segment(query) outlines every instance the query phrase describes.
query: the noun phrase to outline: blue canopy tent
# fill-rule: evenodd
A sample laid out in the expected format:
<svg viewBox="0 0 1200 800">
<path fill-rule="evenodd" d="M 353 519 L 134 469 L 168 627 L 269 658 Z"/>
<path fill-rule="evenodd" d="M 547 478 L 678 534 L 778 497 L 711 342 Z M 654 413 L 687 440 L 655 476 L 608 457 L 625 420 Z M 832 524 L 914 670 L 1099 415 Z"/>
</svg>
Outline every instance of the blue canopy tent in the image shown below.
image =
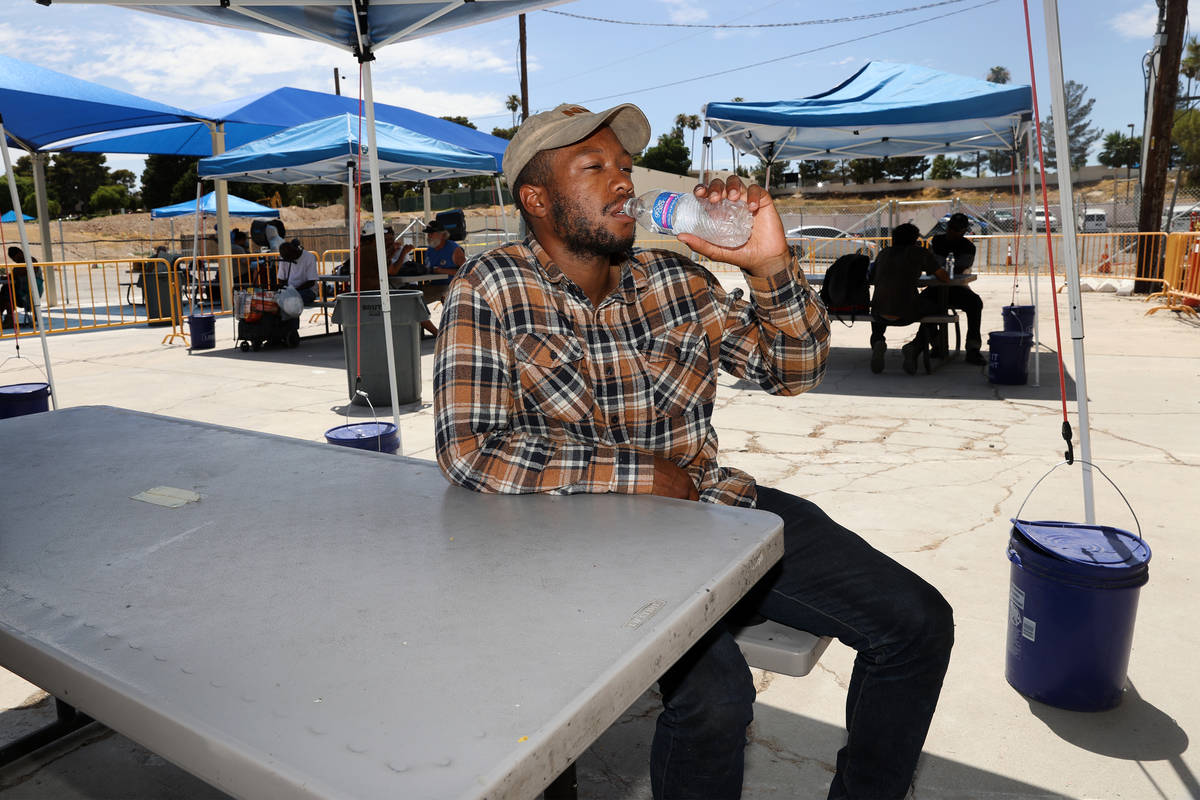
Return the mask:
<svg viewBox="0 0 1200 800">
<path fill-rule="evenodd" d="M 11 210 L 0 216 L 0 223 L 11 223 L 16 221 L 17 217 L 15 211 Z M 35 218 L 29 215 L 22 213 L 22 221 L 33 221 Z"/>
<path fill-rule="evenodd" d="M 246 217 L 262 217 L 279 218 L 279 210 L 250 201 L 233 195 L 229 195 L 229 208 L 228 212 L 231 216 Z M 151 209 L 151 219 L 164 218 L 171 218 L 196 214 L 198 204 L 193 199 L 172 205 Z M 200 214 L 205 215 L 211 215 L 216 213 L 216 203 L 215 192 L 210 192 L 200 197 Z"/>
<path fill-rule="evenodd" d="M 200 177 L 253 182 L 286 184 L 290 183 L 347 184 L 347 163 L 357 157 L 360 147 L 358 118 L 350 114 L 340 114 L 293 127 L 199 162 L 198 170 Z M 499 171 L 497 157 L 469 150 L 400 126 L 376 119 L 376 136 L 381 182 L 418 181 L 469 175 L 490 175 Z"/>
<path fill-rule="evenodd" d="M 280 131 L 308 122 L 341 114 L 358 115 L 357 98 L 289 87 L 277 89 L 202 107 L 195 112 L 202 118 L 223 123 L 226 149 L 231 149 Z M 56 149 L 86 152 L 124 153 L 151 153 L 167 155 L 214 156 L 212 138 L 208 124 L 193 122 L 100 133 L 57 142 Z M 394 124 L 456 146 L 495 157 L 497 164 L 501 162 L 507 140 L 449 121 L 406 108 L 384 104 L 376 104 L 376 120 Z"/>
<path fill-rule="evenodd" d="M 7 144 L 25 149 L 32 157 L 37 216 L 40 221 L 44 260 L 51 261 L 48 204 L 45 191 L 44 157 L 36 150 L 55 140 L 103 130 L 193 120 L 195 116 L 190 112 L 36 66 L 0 54 L 0 142 L 13 210 L 21 210 Z M 42 344 L 44 362 L 54 407 L 58 406 L 45 332 L 46 324 L 42 298 L 38 297 L 31 264 L 27 264 Z M 22 248 L 27 256 L 32 257 L 23 218 L 16 218 Z M 51 273 L 46 284 L 48 301 L 56 303 L 56 284 Z"/>
<path fill-rule="evenodd" d="M 376 117 L 372 72 L 375 50 L 385 45 L 436 34 L 559 4 L 567 0 L 484 0 L 473 2 L 458 0 L 428 0 L 422 3 L 411 0 L 278 0 L 268 4 L 258 0 L 160 0 L 39 0 L 39 4 L 48 6 L 73 3 L 99 3 L 166 15 L 200 22 L 303 38 L 332 45 L 353 54 L 361 64 L 371 182 L 372 217 L 377 230 L 383 227 L 375 129 Z M 391 397 L 398 397 L 391 323 L 390 293 L 381 291 L 381 305 Z M 375 237 L 381 286 L 387 286 L 386 264 L 383 237 Z M 400 424 L 399 411 L 393 402 L 393 418 L 399 434 Z"/>
<path fill-rule="evenodd" d="M 207 178 L 269 183 L 337 184 L 352 186 L 358 182 L 355 172 L 361 147 L 359 119 L 354 115 L 343 114 L 294 127 L 219 155 L 202 159 L 198 166 L 199 176 Z M 376 120 L 376 143 L 380 181 L 424 181 L 470 175 L 485 175 L 498 173 L 497 159 L 490 155 L 473 152 L 395 125 Z M 354 230 L 355 208 L 348 209 L 350 231 Z M 352 264 L 355 243 L 353 234 L 350 238 Z"/>
<path fill-rule="evenodd" d="M 736 149 L 767 161 L 806 160 L 830 160 L 970 152 L 986 149 L 1013 149 L 1032 117 L 1032 97 L 1029 85 L 997 84 L 919 66 L 871 61 L 842 84 L 819 94 L 795 100 L 709 103 L 704 109 L 705 119 L 716 137 L 728 140 Z"/>
</svg>

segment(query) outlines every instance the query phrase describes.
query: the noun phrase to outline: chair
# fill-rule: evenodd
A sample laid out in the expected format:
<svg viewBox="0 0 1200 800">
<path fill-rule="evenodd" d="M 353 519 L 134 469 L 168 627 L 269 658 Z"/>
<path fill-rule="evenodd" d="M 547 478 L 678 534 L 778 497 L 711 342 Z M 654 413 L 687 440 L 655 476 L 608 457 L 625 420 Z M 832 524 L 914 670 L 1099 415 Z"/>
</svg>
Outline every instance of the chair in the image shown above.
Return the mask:
<svg viewBox="0 0 1200 800">
<path fill-rule="evenodd" d="M 796 677 L 804 677 L 813 669 L 831 641 L 831 637 L 819 637 L 805 631 L 801 631 L 758 616 L 740 628 L 732 629 L 735 639 L 749 666 L 768 671 Z M 577 782 L 575 764 L 571 763 L 547 788 L 543 796 L 544 800 L 577 800 Z"/>
</svg>

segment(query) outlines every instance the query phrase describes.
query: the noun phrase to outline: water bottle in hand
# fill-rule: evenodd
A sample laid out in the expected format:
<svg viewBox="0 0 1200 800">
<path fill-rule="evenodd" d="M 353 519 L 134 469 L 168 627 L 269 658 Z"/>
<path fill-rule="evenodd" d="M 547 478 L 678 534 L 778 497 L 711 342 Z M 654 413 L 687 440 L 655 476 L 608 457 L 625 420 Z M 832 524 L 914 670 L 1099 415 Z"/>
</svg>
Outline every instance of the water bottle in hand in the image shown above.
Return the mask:
<svg viewBox="0 0 1200 800">
<path fill-rule="evenodd" d="M 634 219 L 645 228 L 655 232 L 673 235 L 689 233 L 719 246 L 729 248 L 740 247 L 749 239 L 752 226 L 752 216 L 744 200 L 732 201 L 726 198 L 715 204 L 698 198 L 694 194 L 655 190 L 626 201 L 622 212 Z"/>
<path fill-rule="evenodd" d="M 945 269 L 949 278 L 952 279 L 955 277 L 955 257 L 953 251 L 946 256 Z"/>
</svg>

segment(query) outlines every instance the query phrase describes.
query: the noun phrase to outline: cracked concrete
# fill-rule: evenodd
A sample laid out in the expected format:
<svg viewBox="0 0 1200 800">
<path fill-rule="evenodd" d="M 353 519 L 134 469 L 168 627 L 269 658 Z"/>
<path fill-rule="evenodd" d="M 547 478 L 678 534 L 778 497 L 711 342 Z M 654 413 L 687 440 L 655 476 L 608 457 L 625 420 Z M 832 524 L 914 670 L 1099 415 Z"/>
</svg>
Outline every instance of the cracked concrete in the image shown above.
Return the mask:
<svg viewBox="0 0 1200 800">
<path fill-rule="evenodd" d="M 991 386 L 981 370 L 954 359 L 930 375 L 907 376 L 900 368 L 899 346 L 913 330 L 892 331 L 884 373 L 870 374 L 867 323 L 835 327 L 827 379 L 815 391 L 799 397 L 775 397 L 729 375 L 720 377 L 715 416 L 725 463 L 746 470 L 767 484 L 810 497 L 838 520 L 940 588 L 955 608 L 957 626 L 954 656 L 916 780 L 916 800 L 1071 798 L 1075 800 L 1180 800 L 1200 795 L 1190 736 L 1200 732 L 1200 707 L 1192 688 L 1200 649 L 1195 568 L 1200 551 L 1193 491 L 1200 473 L 1200 326 L 1167 313 L 1146 317 L 1140 299 L 1086 292 L 1083 297 L 1093 458 L 1126 495 L 1154 552 L 1150 583 L 1142 590 L 1125 702 L 1099 715 L 1065 712 L 1025 700 L 1004 682 L 1009 566 L 1005 553 L 1009 522 L 1038 480 L 1063 457 L 1055 354 L 1043 345 L 1038 385 Z M 108 404 L 320 441 L 325 430 L 372 413 L 348 404 L 341 340 L 305 337 L 298 349 L 243 354 L 233 348 L 231 321 L 217 322 L 218 349 L 190 354 L 181 346 L 161 345 L 163 328 L 139 328 L 54 337 L 50 342 L 61 405 Z M 842 718 L 854 653 L 834 642 L 809 676 L 798 678 L 753 672 L 758 696 L 747 752 L 745 798 L 824 798 L 842 738 Z M 3 800 L 100 798 L 207 800 L 221 794 L 120 736 L 89 727 L 43 753 L 0 772 Z M 578 760 L 581 799 L 639 800 L 650 797 L 647 763 L 659 700 L 652 688 Z M 0 741 L 28 731 L 54 714 L 36 687 L 0 670 Z M 1082 520 L 1079 466 L 1057 469 L 1034 491 L 1024 512 L 1028 517 Z M 401 430 L 406 454 L 432 460 L 431 340 L 422 341 L 422 402 L 402 409 Z M 1126 529 L 1136 527 L 1127 505 L 1097 473 L 1094 483 L 1097 520 Z M 998 309 L 1011 297 L 1011 281 L 986 275 L 974 285 L 985 301 L 984 332 L 1000 327 Z M 0 383 L 41 380 L 33 361 L 12 359 L 13 341 L 0 339 Z M 1068 351 L 1065 380 L 1078 454 L 1074 361 Z M 1052 311 L 1045 301 L 1038 317 L 1044 337 L 1053 342 Z M 22 339 L 22 354 L 40 362 L 38 342 Z M 728 287 L 745 286 L 735 275 L 721 275 Z"/>
</svg>

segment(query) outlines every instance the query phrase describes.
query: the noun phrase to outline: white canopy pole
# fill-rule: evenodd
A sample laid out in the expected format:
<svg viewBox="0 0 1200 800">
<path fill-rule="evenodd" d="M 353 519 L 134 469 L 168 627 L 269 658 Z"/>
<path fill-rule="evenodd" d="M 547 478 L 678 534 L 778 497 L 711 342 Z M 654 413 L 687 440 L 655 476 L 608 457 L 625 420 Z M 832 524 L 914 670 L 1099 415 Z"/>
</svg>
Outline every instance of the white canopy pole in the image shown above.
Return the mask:
<svg viewBox="0 0 1200 800">
<path fill-rule="evenodd" d="M 376 250 L 385 343 L 393 417 L 399 442 L 397 454 L 403 455 L 403 440 L 400 429 L 398 385 L 395 364 L 395 348 L 391 323 L 390 287 L 387 271 L 388 264 L 384 246 L 381 185 L 379 177 L 379 164 L 376 137 L 371 62 L 367 60 L 362 62 L 365 106 L 367 122 L 372 210 L 372 217 L 376 234 L 374 238 Z"/>
<path fill-rule="evenodd" d="M 1035 372 L 1034 386 L 1040 386 L 1040 328 L 1038 324 L 1037 304 L 1038 294 L 1038 281 L 1040 274 L 1040 267 L 1034 267 L 1037 240 L 1035 218 L 1033 211 L 1037 201 L 1037 195 L 1035 187 L 1034 127 L 1031 123 L 1027 131 L 1027 158 L 1029 166 L 1029 233 L 1026 239 L 1026 248 L 1030 256 L 1026 261 L 1027 279 L 1029 283 L 1028 291 L 1034 308 L 1035 344 L 1034 354 Z M 1056 291 L 1052 281 L 1051 290 Z M 1021 216 L 1025 216 L 1024 208 Z"/>
<path fill-rule="evenodd" d="M 223 180 L 215 180 L 215 197 L 217 221 L 217 255 L 226 256 L 231 255 L 230 223 L 228 209 L 228 197 L 227 182 Z M 218 267 L 221 301 L 224 308 L 232 308 L 232 259 L 219 259 Z M 216 123 L 212 129 L 213 155 L 221 155 L 225 150 L 225 136 L 224 123 Z"/>
<path fill-rule="evenodd" d="M 1058 161 L 1060 208 L 1062 215 L 1063 253 L 1067 275 L 1069 308 L 1075 367 L 1076 403 L 1080 442 L 1085 518 L 1086 524 L 1094 524 L 1095 519 L 1091 461 L 1090 438 L 1086 384 L 1083 324 L 1070 164 L 1070 142 L 1068 136 L 1066 93 L 1063 73 L 1057 0 L 1048 0 L 1044 5 L 1045 24 L 1048 59 L 1051 75 L 1050 87 L 1053 113 L 1061 123 L 1055 126 L 1055 144 Z"/>
<path fill-rule="evenodd" d="M 30 151 L 30 157 L 34 182 L 36 211 L 41 239 L 43 260 L 54 261 L 51 241 L 48 202 L 45 174 L 45 166 L 49 154 Z M 57 275 L 59 268 L 48 266 L 45 270 L 45 293 L 48 306 L 58 305 L 62 301 L 57 296 Z"/>
<path fill-rule="evenodd" d="M 359 232 L 356 223 L 356 191 L 354 162 L 350 161 L 347 165 L 348 176 L 347 181 L 347 194 L 348 200 L 347 205 L 349 241 L 349 272 L 351 280 L 350 291 L 357 291 L 356 283 L 357 271 L 355 267 L 355 254 L 358 242 Z"/>
<path fill-rule="evenodd" d="M 10 155 L 6 146 L 7 138 L 3 123 L 2 115 L 0 115 L 0 145 L 12 207 L 24 256 L 28 288 L 38 321 L 38 332 L 42 348 L 45 372 L 50 389 L 50 399 L 54 409 L 58 410 L 57 391 L 54 382 L 47 338 L 48 321 L 44 298 L 38 290 L 35 271 L 32 264 L 32 257 L 24 217 Z M 15 306 L 12 311 L 14 318 L 14 330 L 19 329 Z"/>
<path fill-rule="evenodd" d="M 199 232 L 202 225 L 203 214 L 201 205 L 202 189 L 202 182 L 198 179 L 196 194 L 196 203 L 192 249 L 192 268 L 189 274 L 188 283 L 191 297 L 189 314 L 194 314 L 196 289 L 192 284 L 192 275 L 198 280 L 200 266 L 199 257 Z"/>
<path fill-rule="evenodd" d="M 431 192 L 428 179 L 423 182 L 423 210 L 424 220 L 427 225 L 432 220 L 431 198 Z"/>
<path fill-rule="evenodd" d="M 506 240 L 509 234 L 506 206 L 503 199 L 503 192 L 499 174 L 494 175 L 494 182 L 497 196 L 497 200 L 501 210 L 503 228 Z"/>
</svg>

